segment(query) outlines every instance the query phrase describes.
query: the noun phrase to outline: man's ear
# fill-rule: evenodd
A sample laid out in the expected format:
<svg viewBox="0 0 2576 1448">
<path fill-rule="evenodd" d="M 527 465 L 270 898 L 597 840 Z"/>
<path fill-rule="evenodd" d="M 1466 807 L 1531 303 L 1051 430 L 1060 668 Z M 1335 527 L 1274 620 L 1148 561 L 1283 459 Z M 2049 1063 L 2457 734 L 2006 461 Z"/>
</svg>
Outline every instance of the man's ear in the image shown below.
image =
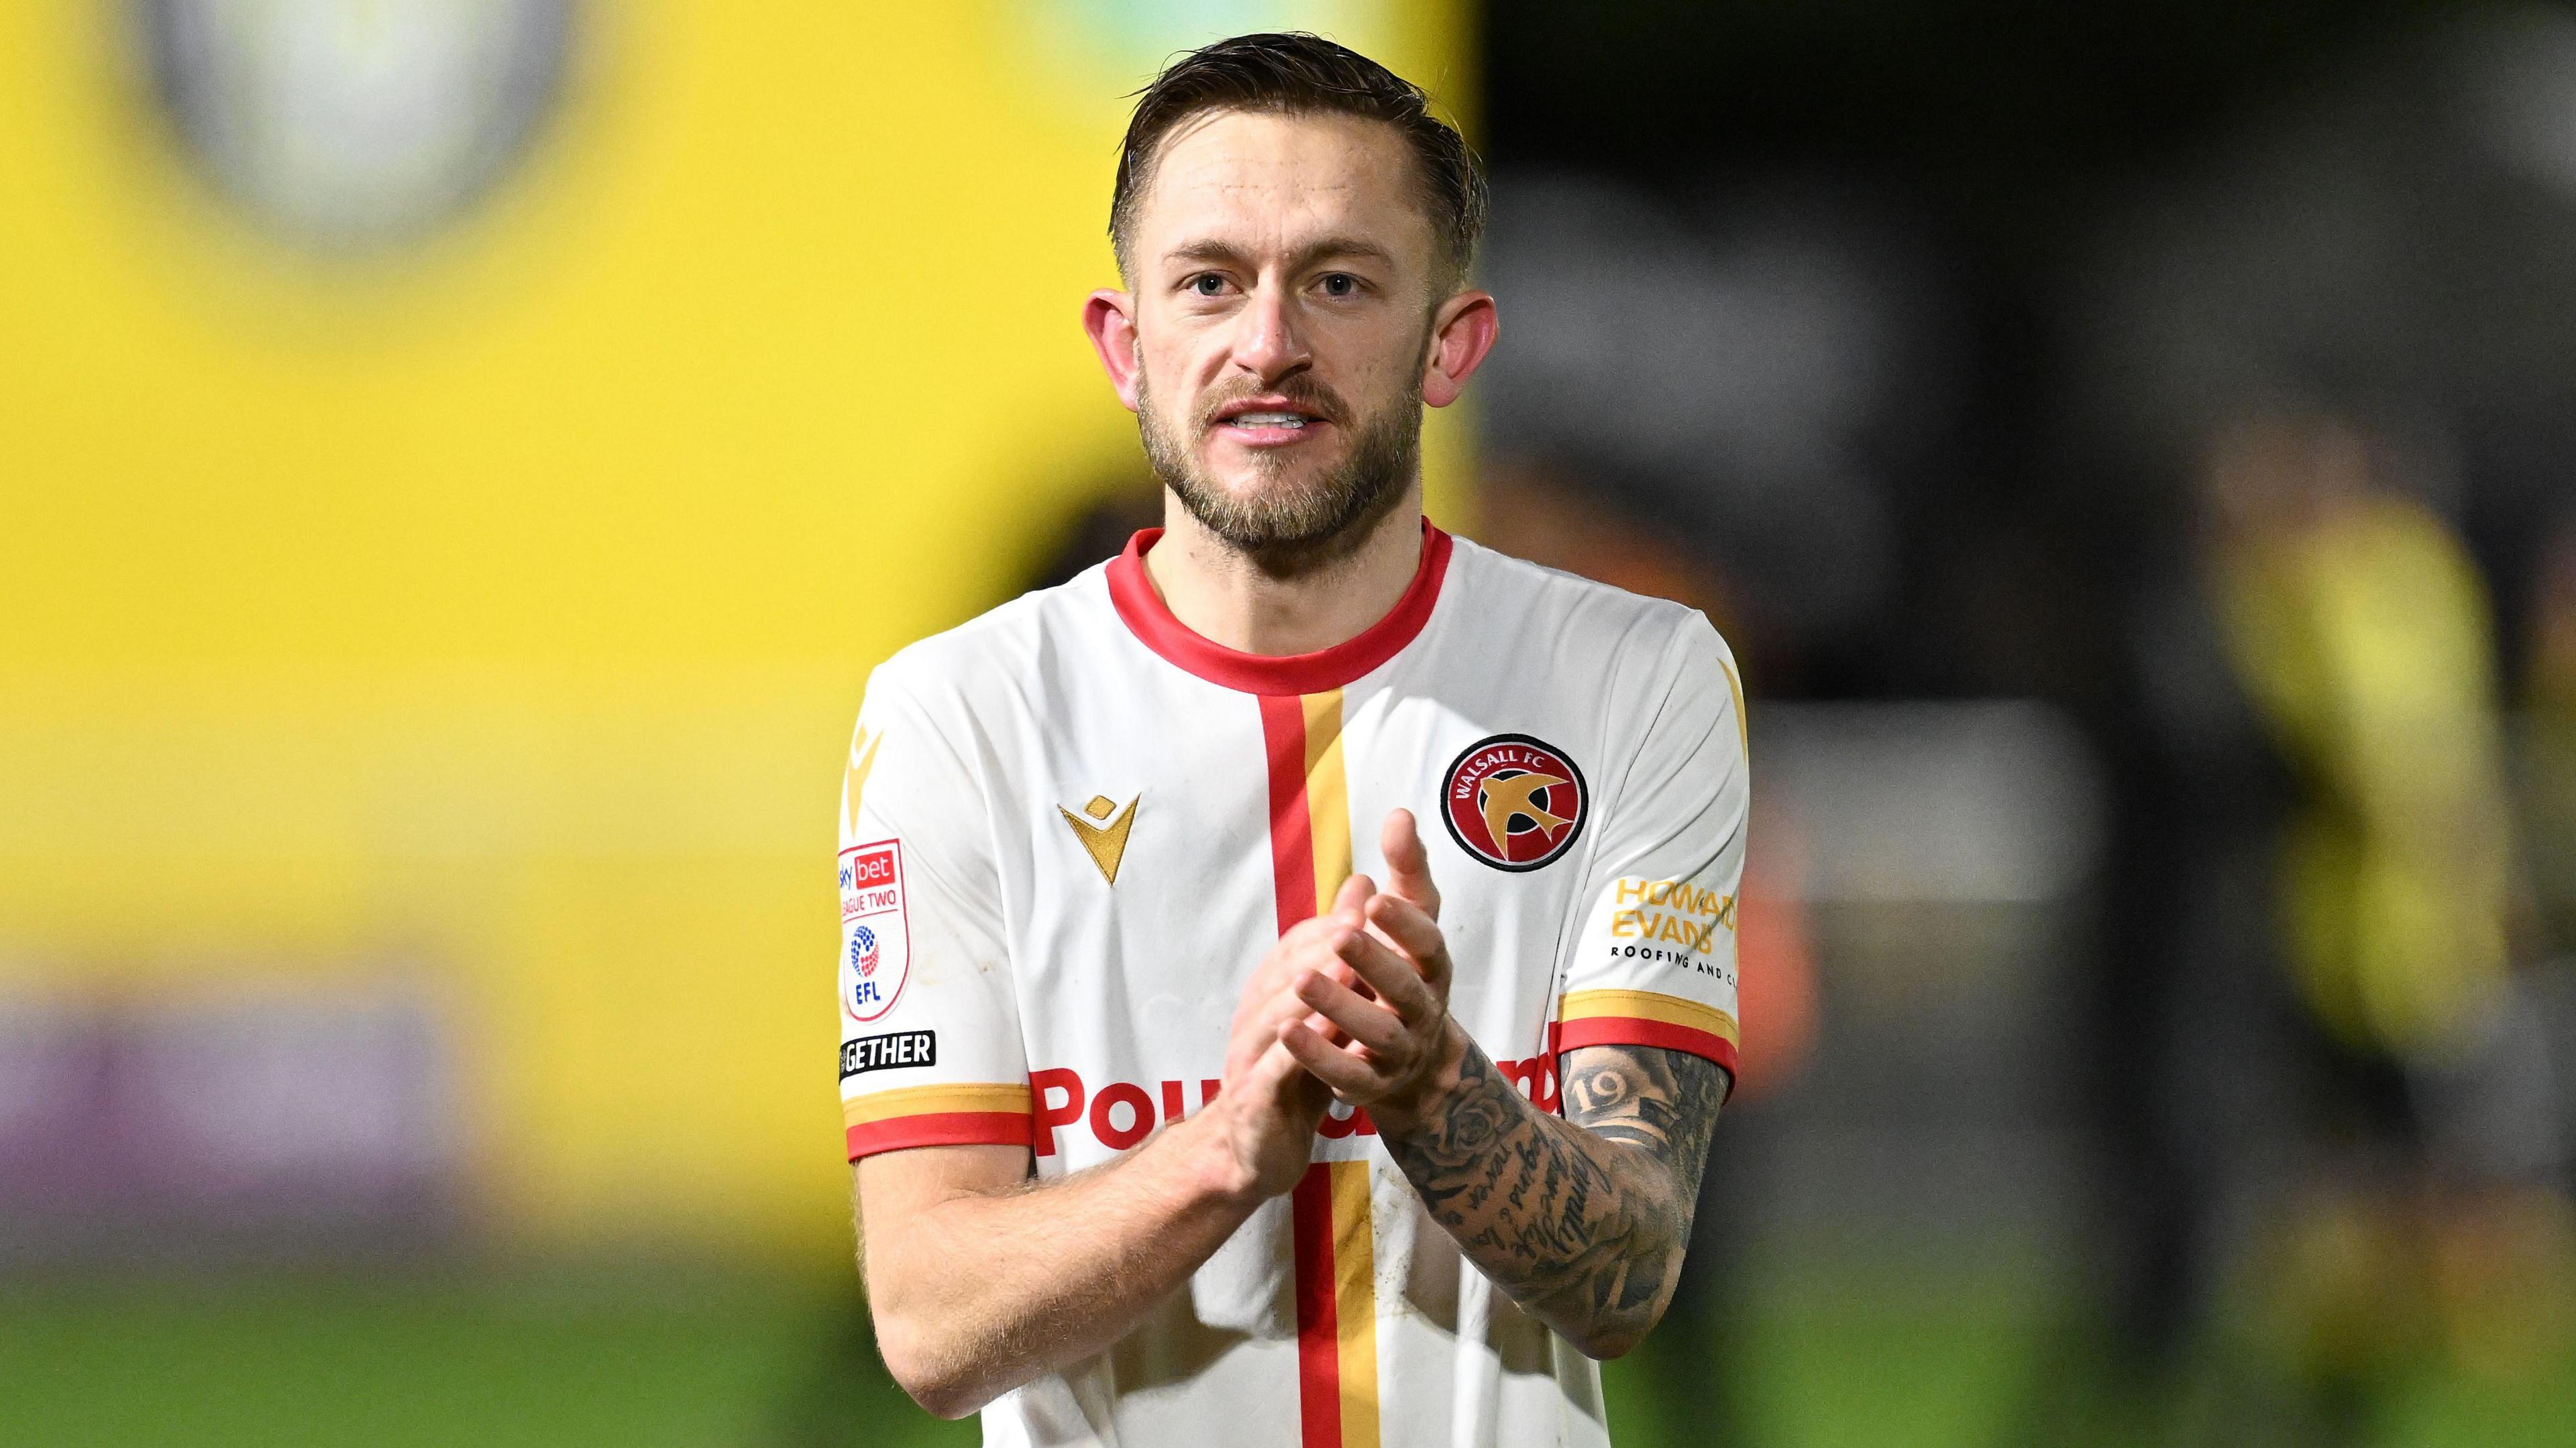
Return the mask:
<svg viewBox="0 0 2576 1448">
<path fill-rule="evenodd" d="M 1461 395 L 1470 376 L 1480 367 L 1498 338 L 1498 315 L 1494 297 L 1481 290 L 1469 290 L 1452 297 L 1435 312 L 1422 386 L 1423 401 L 1433 407 L 1447 407 Z"/>
<path fill-rule="evenodd" d="M 1131 412 L 1137 409 L 1136 392 L 1140 369 L 1136 346 L 1133 297 L 1125 292 L 1103 288 L 1092 293 L 1085 302 L 1082 325 L 1121 403 Z"/>
</svg>

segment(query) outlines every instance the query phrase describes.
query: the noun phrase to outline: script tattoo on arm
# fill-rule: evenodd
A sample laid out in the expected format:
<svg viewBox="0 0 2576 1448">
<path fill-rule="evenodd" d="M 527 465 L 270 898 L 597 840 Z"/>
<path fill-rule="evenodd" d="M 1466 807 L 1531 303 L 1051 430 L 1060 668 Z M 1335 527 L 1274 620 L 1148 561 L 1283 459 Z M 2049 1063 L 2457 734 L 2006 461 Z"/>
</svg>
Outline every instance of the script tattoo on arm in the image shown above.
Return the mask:
<svg viewBox="0 0 2576 1448">
<path fill-rule="evenodd" d="M 1563 1119 L 1538 1110 L 1470 1043 L 1460 1063 L 1458 1086 L 1418 1127 L 1382 1138 L 1432 1214 L 1495 1285 L 1583 1350 L 1596 1357 L 1616 1356 L 1632 1347 L 1659 1318 L 1677 1283 L 1710 1140 L 1729 1080 L 1721 1067 L 1698 1057 L 1654 1047 L 1589 1046 L 1564 1056 Z"/>
</svg>

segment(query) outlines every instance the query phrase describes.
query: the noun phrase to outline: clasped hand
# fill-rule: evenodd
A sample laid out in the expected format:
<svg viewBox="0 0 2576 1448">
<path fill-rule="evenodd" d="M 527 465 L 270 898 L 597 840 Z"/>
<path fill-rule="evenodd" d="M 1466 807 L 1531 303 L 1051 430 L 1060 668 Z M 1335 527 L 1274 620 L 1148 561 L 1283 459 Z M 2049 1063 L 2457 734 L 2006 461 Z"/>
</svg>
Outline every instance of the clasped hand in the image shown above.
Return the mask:
<svg viewBox="0 0 2576 1448">
<path fill-rule="evenodd" d="M 1268 1191 L 1284 1190 L 1307 1160 L 1315 1124 L 1333 1097 L 1371 1111 L 1383 1128 L 1411 1120 L 1454 1072 L 1463 1039 L 1447 1013 L 1452 966 L 1438 922 L 1439 899 L 1413 816 L 1400 809 L 1388 815 L 1380 838 L 1389 876 L 1384 890 L 1362 874 L 1345 881 L 1330 912 L 1298 924 L 1282 935 L 1247 983 L 1231 1030 L 1225 1080 L 1220 1096 L 1235 1117 L 1237 1156 Z"/>
</svg>

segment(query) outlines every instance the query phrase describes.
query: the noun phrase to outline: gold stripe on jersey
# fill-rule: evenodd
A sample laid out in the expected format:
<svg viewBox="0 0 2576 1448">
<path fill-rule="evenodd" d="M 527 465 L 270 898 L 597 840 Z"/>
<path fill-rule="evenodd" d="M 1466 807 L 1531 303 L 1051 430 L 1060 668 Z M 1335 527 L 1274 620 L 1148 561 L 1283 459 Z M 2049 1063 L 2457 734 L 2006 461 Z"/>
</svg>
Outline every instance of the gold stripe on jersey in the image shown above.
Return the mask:
<svg viewBox="0 0 2576 1448">
<path fill-rule="evenodd" d="M 1305 727 L 1306 793 L 1313 858 L 1317 916 L 1329 913 L 1338 890 L 1352 872 L 1352 833 L 1342 741 L 1343 696 L 1340 690 L 1300 696 Z"/>
<path fill-rule="evenodd" d="M 1739 744 L 1749 764 L 1749 724 L 1746 711 L 1745 697 L 1736 668 L 1733 662 L 1720 654 L 1719 662 L 1727 678 L 1735 714 L 1739 727 Z"/>
<path fill-rule="evenodd" d="M 1656 992 L 1606 988 L 1572 991 L 1563 996 L 1558 1019 L 1565 1022 L 1602 1017 L 1652 1021 L 1704 1031 L 1733 1043 L 1739 1039 L 1736 1019 L 1725 1011 L 1686 999 Z"/>
<path fill-rule="evenodd" d="M 968 1113 L 1031 1114 L 1031 1090 L 1025 1082 L 1017 1084 L 979 1084 L 929 1085 L 877 1092 L 847 1100 L 843 1103 L 845 1128 L 872 1124 L 894 1118 L 925 1114 Z"/>
<path fill-rule="evenodd" d="M 1375 1448 L 1380 1443 L 1380 1407 L 1376 1325 L 1374 1235 L 1371 1205 L 1371 1163 L 1367 1160 L 1329 1162 L 1333 1214 L 1337 1353 L 1343 1448 Z"/>
<path fill-rule="evenodd" d="M 872 735 L 863 725 L 852 742 L 850 756 L 845 776 L 843 810 L 843 829 L 845 834 L 855 831 L 862 795 L 874 763 L 878 748 L 884 738 L 882 730 Z"/>
</svg>

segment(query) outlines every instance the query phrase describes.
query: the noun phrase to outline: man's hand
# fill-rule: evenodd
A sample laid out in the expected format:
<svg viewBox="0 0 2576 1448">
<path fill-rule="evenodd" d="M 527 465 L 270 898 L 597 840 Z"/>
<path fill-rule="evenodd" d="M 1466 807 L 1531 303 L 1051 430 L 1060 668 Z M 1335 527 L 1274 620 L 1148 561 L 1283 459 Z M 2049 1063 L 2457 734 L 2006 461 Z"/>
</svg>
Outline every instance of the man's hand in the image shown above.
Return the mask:
<svg viewBox="0 0 2576 1448">
<path fill-rule="evenodd" d="M 1318 968 L 1340 968 L 1337 946 L 1366 927 L 1367 883 L 1347 883 L 1330 914 L 1300 924 L 1279 939 L 1248 981 L 1230 1027 L 1224 1075 L 1216 1099 L 1111 1164 L 1031 1184 L 1027 1148 L 939 1147 L 869 1156 L 857 1168 L 872 1307 L 884 1360 L 922 1405 L 944 1416 L 961 1416 L 1033 1377 L 1106 1349 L 1186 1280 L 1268 1200 L 1292 1189 L 1309 1168 L 1316 1130 L 1332 1096 L 1280 1043 L 1282 1029 L 1309 1016 L 1288 982 Z M 1307 1024 L 1339 1039 L 1339 1029 L 1318 1017 Z"/>
<path fill-rule="evenodd" d="M 1284 1032 L 1301 1022 L 1308 1032 L 1333 1029 L 1322 1017 L 1309 1018 L 1309 1010 L 1289 988 L 1297 978 L 1338 965 L 1337 949 L 1348 936 L 1361 932 L 1370 885 L 1357 878 L 1346 882 L 1331 913 L 1301 922 L 1281 936 L 1244 986 L 1230 1029 L 1223 1083 L 1208 1115 L 1222 1135 L 1233 1172 L 1224 1189 L 1264 1199 L 1291 1190 L 1309 1165 L 1314 1133 L 1331 1097 L 1324 1084 L 1304 1070 L 1284 1042 Z"/>
<path fill-rule="evenodd" d="M 1386 818 L 1380 842 L 1389 873 L 1388 889 L 1380 893 L 1365 875 L 1348 881 L 1328 926 L 1329 958 L 1296 957 L 1287 985 L 1304 1012 L 1292 1012 L 1276 1027 L 1278 1042 L 1306 1071 L 1345 1101 L 1369 1108 L 1382 1128 L 1411 1121 L 1455 1081 L 1468 1038 L 1446 1012 L 1452 966 L 1437 920 L 1439 898 L 1412 814 L 1396 809 Z"/>
<path fill-rule="evenodd" d="M 1438 921 L 1439 899 L 1414 819 L 1391 811 L 1381 834 L 1389 888 L 1368 895 L 1354 919 L 1347 888 L 1326 928 L 1332 958 L 1318 965 L 1308 951 L 1293 957 L 1292 1004 L 1278 1008 L 1278 1042 L 1335 1095 L 1368 1108 L 1385 1146 L 1429 1211 L 1475 1266 L 1508 1295 L 1593 1357 L 1617 1356 L 1635 1343 L 1660 1316 L 1678 1278 L 1709 1138 L 1726 1085 L 1725 1073 L 1708 1061 L 1652 1047 L 1588 1047 L 1567 1054 L 1566 1119 L 1541 1111 L 1499 1071 L 1446 1012 L 1452 967 Z"/>
</svg>

